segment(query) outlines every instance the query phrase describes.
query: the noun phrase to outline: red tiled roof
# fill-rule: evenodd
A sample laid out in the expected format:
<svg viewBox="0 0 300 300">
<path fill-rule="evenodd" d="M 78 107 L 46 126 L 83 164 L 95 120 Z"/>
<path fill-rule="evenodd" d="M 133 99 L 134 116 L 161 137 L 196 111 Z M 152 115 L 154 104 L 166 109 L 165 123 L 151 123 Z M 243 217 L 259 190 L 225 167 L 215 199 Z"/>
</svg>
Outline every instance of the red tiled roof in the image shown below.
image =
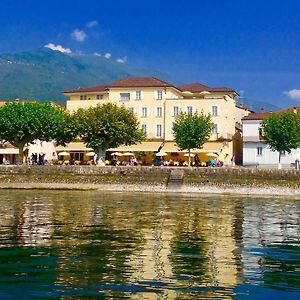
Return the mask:
<svg viewBox="0 0 300 300">
<path fill-rule="evenodd" d="M 77 88 L 76 90 L 66 91 L 63 93 L 73 93 L 90 92 L 103 92 L 107 90 L 108 90 L 109 86 L 107 85 L 97 85 L 99 86 L 95 86 L 87 88 Z"/>
<path fill-rule="evenodd" d="M 269 112 L 265 113 L 252 113 L 247 116 L 246 115 L 243 119 L 242 117 L 242 120 L 262 120 L 268 117 L 268 115 L 269 117 L 271 113 Z"/>
<path fill-rule="evenodd" d="M 203 85 L 199 83 L 191 83 L 193 84 L 189 84 L 182 86 L 180 86 L 179 89 L 184 92 L 184 91 L 188 91 L 194 93 L 199 93 L 203 91 L 208 91 L 210 88 L 207 86 Z"/>
<path fill-rule="evenodd" d="M 184 91 L 188 91 L 194 93 L 200 93 L 204 91 L 211 92 L 233 92 L 237 94 L 238 93 L 231 89 L 226 87 L 222 87 L 212 88 L 199 83 L 191 83 L 193 84 L 189 84 L 182 86 L 180 86 L 179 89 L 184 92 Z"/>
<path fill-rule="evenodd" d="M 111 84 L 110 87 L 114 88 L 119 87 L 125 87 L 123 88 L 130 87 L 174 87 L 174 86 L 166 82 L 159 79 L 152 77 L 148 77 L 150 78 L 125 78 L 117 81 Z"/>
<path fill-rule="evenodd" d="M 2 101 L 0 101 L 0 107 L 4 105 L 5 105 L 6 102 Z"/>
<path fill-rule="evenodd" d="M 272 112 L 264 112 L 262 113 L 252 113 L 247 116 L 244 117 L 243 120 L 262 120 L 266 118 L 272 114 Z M 292 111 L 296 110 L 299 114 L 300 112 L 300 107 L 291 107 L 287 108 L 273 113 L 280 114 L 288 111 Z"/>
<path fill-rule="evenodd" d="M 147 87 L 156 87 L 160 88 L 169 87 L 173 87 L 177 89 L 176 87 L 166 82 L 159 79 L 152 77 L 148 77 L 150 78 L 125 78 L 112 83 L 113 84 L 107 85 L 100 85 L 92 87 L 86 88 L 77 88 L 79 89 L 63 92 L 66 93 L 71 93 L 92 92 L 102 92 L 106 91 L 111 88 L 121 88 L 134 87 L 138 88 Z"/>
<path fill-rule="evenodd" d="M 299 114 L 300 112 L 300 107 L 298 106 L 294 106 L 296 107 L 292 107 L 285 109 L 281 110 L 278 112 L 283 113 L 284 112 L 294 110 L 292 111 L 296 110 Z"/>
</svg>

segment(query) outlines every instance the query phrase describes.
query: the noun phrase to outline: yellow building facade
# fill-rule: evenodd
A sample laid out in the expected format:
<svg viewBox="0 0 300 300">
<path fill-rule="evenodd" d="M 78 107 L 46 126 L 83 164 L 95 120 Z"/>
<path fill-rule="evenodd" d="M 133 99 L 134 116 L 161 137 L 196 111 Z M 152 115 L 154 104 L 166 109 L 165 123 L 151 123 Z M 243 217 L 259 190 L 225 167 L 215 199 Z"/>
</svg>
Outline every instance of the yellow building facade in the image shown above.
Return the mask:
<svg viewBox="0 0 300 300">
<path fill-rule="evenodd" d="M 177 115 L 181 112 L 191 113 L 200 112 L 211 115 L 212 120 L 215 125 L 209 141 L 204 145 L 202 149 L 194 149 L 193 153 L 197 152 L 200 157 L 201 161 L 208 161 L 211 155 L 228 165 L 232 163 L 237 155 L 234 145 L 236 137 L 236 123 L 240 122 L 236 106 L 236 98 L 238 95 L 234 90 L 227 88 L 211 88 L 198 83 L 177 87 L 161 80 L 156 78 L 126 78 L 115 82 L 110 85 L 104 85 L 87 88 L 79 88 L 75 90 L 63 92 L 68 98 L 66 108 L 72 112 L 80 108 L 86 108 L 109 102 L 124 106 L 128 109 L 132 110 L 136 115 L 144 132 L 146 133 L 147 141 L 140 144 L 108 150 L 115 151 L 134 151 L 155 152 L 159 149 L 167 153 L 167 159 L 179 159 L 184 160 L 184 152 L 179 150 L 174 141 L 174 137 L 172 131 L 172 125 Z"/>
</svg>

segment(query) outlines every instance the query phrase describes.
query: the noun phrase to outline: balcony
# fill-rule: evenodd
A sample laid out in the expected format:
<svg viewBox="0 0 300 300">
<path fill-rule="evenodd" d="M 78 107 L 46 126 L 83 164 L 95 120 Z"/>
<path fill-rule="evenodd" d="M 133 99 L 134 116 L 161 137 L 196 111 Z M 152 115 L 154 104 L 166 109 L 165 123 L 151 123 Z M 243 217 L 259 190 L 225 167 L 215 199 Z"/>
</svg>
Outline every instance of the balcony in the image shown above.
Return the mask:
<svg viewBox="0 0 300 300">
<path fill-rule="evenodd" d="M 264 141 L 264 138 L 262 136 L 258 135 L 256 136 L 243 136 L 243 142 L 259 142 Z"/>
<path fill-rule="evenodd" d="M 223 140 L 231 141 L 233 137 L 233 135 L 229 133 L 215 133 L 211 134 L 211 135 L 209 140 L 212 141 L 225 141 Z"/>
</svg>

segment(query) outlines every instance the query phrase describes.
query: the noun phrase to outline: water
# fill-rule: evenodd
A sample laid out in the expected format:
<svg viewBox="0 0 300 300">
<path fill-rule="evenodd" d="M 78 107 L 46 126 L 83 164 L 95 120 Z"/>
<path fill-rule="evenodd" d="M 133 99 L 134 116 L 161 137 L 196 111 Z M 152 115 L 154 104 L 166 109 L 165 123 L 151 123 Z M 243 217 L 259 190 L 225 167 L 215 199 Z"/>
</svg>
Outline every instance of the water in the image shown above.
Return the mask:
<svg viewBox="0 0 300 300">
<path fill-rule="evenodd" d="M 300 246 L 299 241 L 300 225 L 300 201 L 292 198 L 266 198 L 245 197 L 160 194 L 42 191 L 0 191 L 0 298 L 11 299 L 213 299 L 300 299 Z"/>
</svg>

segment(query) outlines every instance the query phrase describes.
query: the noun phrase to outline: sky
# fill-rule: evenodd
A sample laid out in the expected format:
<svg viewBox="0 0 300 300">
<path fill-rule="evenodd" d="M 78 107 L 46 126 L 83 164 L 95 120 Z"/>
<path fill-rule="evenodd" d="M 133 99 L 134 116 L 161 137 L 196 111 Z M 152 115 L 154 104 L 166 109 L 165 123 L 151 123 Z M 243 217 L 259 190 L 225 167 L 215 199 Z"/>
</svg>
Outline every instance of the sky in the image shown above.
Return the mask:
<svg viewBox="0 0 300 300">
<path fill-rule="evenodd" d="M 272 103 L 280 107 L 291 105 L 300 105 L 300 0 L 263 1 L 251 0 L 172 0 L 131 1 L 73 0 L 2 0 L 0 12 L 0 53 L 14 53 L 38 48 L 49 44 L 62 51 L 99 54 L 142 69 L 156 70 L 168 74 L 182 84 L 197 82 L 213 87 L 227 86 L 235 90 L 243 97 Z"/>
</svg>

